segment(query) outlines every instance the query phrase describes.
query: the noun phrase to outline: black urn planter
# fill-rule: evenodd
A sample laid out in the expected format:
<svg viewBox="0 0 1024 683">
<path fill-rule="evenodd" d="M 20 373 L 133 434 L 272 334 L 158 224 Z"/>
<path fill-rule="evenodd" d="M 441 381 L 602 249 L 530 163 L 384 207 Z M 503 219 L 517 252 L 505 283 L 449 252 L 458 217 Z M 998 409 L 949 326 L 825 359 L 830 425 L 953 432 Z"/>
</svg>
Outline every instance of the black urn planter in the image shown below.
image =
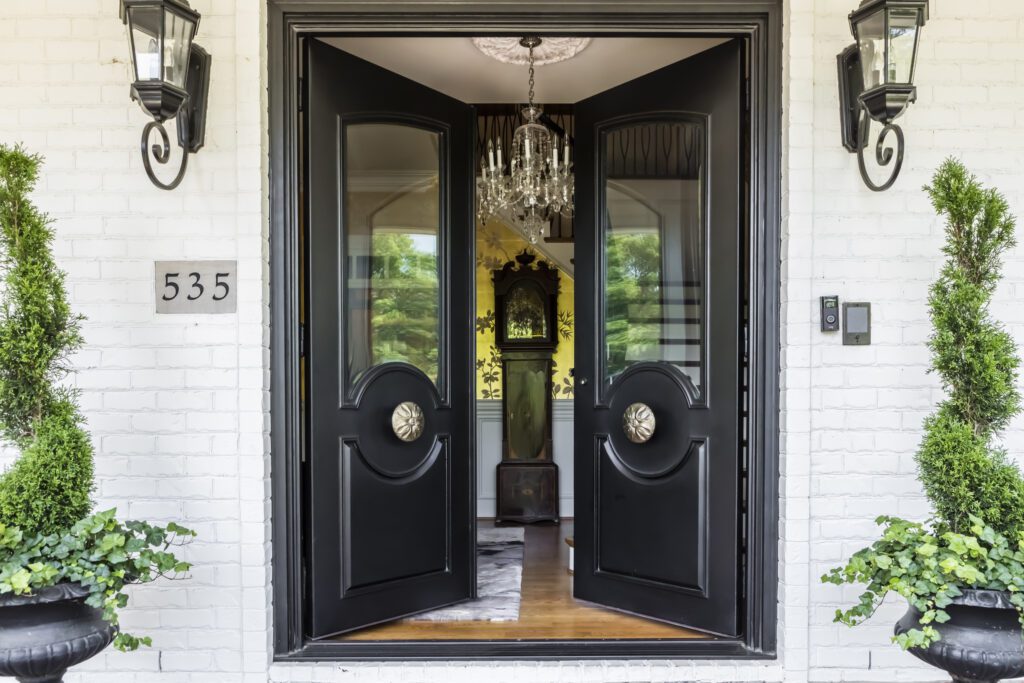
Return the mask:
<svg viewBox="0 0 1024 683">
<path fill-rule="evenodd" d="M 949 673 L 955 683 L 994 683 L 1003 679 L 1024 676 L 1024 637 L 1018 615 L 1007 594 L 999 591 L 964 589 L 962 595 L 945 608 L 951 619 L 943 624 L 932 624 L 942 638 L 925 649 L 914 648 L 909 651 L 918 658 Z M 895 626 L 895 633 L 900 634 L 918 626 L 920 611 L 911 606 Z"/>
<path fill-rule="evenodd" d="M 13 676 L 21 683 L 60 683 L 67 669 L 94 656 L 110 644 L 117 629 L 102 618 L 102 611 L 84 604 L 89 592 L 78 583 L 65 583 L 40 590 L 29 596 L 0 595 L 0 676 Z"/>
</svg>

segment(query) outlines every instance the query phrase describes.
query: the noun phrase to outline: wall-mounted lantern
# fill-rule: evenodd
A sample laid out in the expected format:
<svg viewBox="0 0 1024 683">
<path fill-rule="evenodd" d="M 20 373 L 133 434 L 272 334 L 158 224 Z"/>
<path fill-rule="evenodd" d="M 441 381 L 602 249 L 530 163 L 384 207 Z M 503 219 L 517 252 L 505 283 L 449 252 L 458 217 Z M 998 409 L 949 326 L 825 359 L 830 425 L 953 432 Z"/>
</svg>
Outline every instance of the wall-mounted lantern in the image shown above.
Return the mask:
<svg viewBox="0 0 1024 683">
<path fill-rule="evenodd" d="M 901 128 L 894 122 L 916 98 L 916 89 L 913 83 L 920 30 L 928 18 L 928 0 L 863 0 L 859 8 L 848 16 L 855 43 L 838 55 L 838 62 L 842 136 L 844 148 L 857 154 L 862 180 L 872 191 L 883 191 L 890 187 L 900 172 L 904 153 L 904 136 Z M 870 178 L 865 167 L 864 156 L 871 119 L 883 125 L 876 144 L 875 157 L 879 166 L 886 166 L 893 162 L 893 148 L 884 146 L 884 141 L 891 130 L 896 136 L 896 156 L 890 176 L 883 184 L 877 185 Z"/>
<path fill-rule="evenodd" d="M 209 87 L 210 55 L 193 41 L 201 15 L 192 9 L 186 0 L 121 0 L 121 18 L 128 28 L 131 53 L 133 83 L 130 94 L 153 119 L 144 128 L 141 141 L 141 151 L 146 172 L 153 184 L 162 189 L 171 190 L 178 186 L 186 171 L 188 155 L 197 151 L 204 145 L 207 96 Z M 177 117 L 178 144 L 183 150 L 181 165 L 174 180 L 165 184 L 155 176 L 149 156 L 150 152 L 158 163 L 166 164 L 170 157 L 169 138 L 162 122 Z M 154 128 L 159 132 L 162 144 L 149 146 L 149 137 Z"/>
</svg>

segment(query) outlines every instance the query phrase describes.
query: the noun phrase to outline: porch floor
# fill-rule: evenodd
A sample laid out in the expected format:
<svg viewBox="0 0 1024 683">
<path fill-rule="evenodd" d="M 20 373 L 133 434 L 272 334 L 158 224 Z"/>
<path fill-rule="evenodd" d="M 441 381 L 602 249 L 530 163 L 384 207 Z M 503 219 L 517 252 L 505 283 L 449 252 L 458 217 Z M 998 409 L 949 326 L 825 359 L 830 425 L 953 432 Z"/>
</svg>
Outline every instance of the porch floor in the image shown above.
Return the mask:
<svg viewBox="0 0 1024 683">
<path fill-rule="evenodd" d="M 596 639 L 679 639 L 708 637 L 696 632 L 577 601 L 572 596 L 572 578 L 567 572 L 569 550 L 563 539 L 573 534 L 573 521 L 564 519 L 560 526 L 527 526 L 526 531 L 520 619 L 514 622 L 463 621 L 453 622 L 400 621 L 369 628 L 337 638 L 348 641 L 443 640 Z M 480 526 L 493 526 L 493 521 L 481 520 Z"/>
</svg>

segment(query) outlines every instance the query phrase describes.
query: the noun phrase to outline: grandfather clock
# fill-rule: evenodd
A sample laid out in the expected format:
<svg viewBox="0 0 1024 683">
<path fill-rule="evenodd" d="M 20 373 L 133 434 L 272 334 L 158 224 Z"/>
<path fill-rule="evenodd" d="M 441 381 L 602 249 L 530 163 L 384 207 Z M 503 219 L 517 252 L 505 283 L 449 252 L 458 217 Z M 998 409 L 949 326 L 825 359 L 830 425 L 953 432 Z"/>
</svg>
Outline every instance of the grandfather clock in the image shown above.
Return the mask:
<svg viewBox="0 0 1024 683">
<path fill-rule="evenodd" d="M 497 491 L 496 522 L 559 522 L 558 467 L 553 461 L 552 442 L 552 356 L 557 344 L 557 299 L 559 282 L 558 271 L 542 260 L 534 264 L 536 257 L 525 250 L 499 270 L 493 271 L 496 319 L 496 345 L 501 350 L 503 371 L 503 415 L 502 460 L 497 469 Z"/>
</svg>

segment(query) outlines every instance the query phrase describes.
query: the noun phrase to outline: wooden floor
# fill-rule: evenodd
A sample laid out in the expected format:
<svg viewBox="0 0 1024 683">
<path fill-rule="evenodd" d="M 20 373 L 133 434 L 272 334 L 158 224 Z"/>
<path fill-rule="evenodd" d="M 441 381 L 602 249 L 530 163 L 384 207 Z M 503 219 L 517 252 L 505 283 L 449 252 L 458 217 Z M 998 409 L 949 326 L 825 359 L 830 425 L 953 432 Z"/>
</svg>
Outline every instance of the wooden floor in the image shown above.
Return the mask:
<svg viewBox="0 0 1024 683">
<path fill-rule="evenodd" d="M 572 534 L 572 522 L 563 521 L 562 526 L 527 526 L 521 603 L 519 620 L 514 622 L 427 622 L 401 621 L 369 628 L 341 637 L 337 640 L 377 641 L 382 640 L 499 640 L 540 639 L 674 639 L 707 637 L 699 633 L 576 601 L 572 596 L 572 577 L 567 574 L 568 549 L 563 539 Z M 492 524 L 481 520 L 481 526 Z"/>
</svg>

